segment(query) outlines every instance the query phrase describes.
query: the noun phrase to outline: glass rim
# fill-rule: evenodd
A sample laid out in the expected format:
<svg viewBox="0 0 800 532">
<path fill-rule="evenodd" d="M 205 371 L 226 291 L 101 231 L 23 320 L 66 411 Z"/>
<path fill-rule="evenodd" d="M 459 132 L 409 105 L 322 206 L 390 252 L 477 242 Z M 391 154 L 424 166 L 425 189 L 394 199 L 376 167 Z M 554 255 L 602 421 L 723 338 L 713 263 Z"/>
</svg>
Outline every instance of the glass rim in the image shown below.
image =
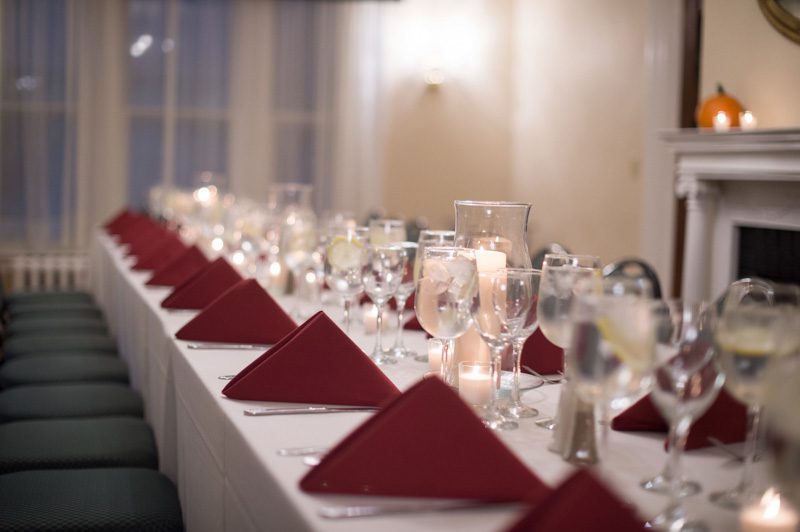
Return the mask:
<svg viewBox="0 0 800 532">
<path fill-rule="evenodd" d="M 441 236 L 445 235 L 449 236 L 450 235 L 455 236 L 455 230 L 449 230 L 427 229 L 420 229 L 420 238 L 423 234 L 428 235 L 434 235 Z"/>
<path fill-rule="evenodd" d="M 386 223 L 388 222 L 393 224 L 397 224 L 405 226 L 405 220 L 398 218 L 378 218 L 369 220 L 369 225 L 381 223 Z"/>
<path fill-rule="evenodd" d="M 508 201 L 495 201 L 473 200 L 455 200 L 453 205 L 478 206 L 485 207 L 489 206 L 506 207 L 532 207 L 532 203 Z"/>
<path fill-rule="evenodd" d="M 443 253 L 448 253 L 452 254 L 459 253 L 463 254 L 465 253 L 474 257 L 476 251 L 472 248 L 463 247 L 459 246 L 425 246 L 423 253 L 423 257 L 427 254 L 434 252 Z"/>
</svg>

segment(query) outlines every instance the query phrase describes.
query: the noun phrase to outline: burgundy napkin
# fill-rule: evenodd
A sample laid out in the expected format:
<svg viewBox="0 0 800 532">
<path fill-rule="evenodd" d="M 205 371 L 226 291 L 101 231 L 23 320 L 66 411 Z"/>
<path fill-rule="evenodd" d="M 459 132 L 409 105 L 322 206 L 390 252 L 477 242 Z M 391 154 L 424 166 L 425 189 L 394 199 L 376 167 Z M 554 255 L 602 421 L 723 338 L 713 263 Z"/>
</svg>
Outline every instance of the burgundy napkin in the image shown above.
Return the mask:
<svg viewBox="0 0 800 532">
<path fill-rule="evenodd" d="M 103 228 L 110 234 L 118 234 L 124 227 L 133 222 L 133 221 L 138 215 L 134 213 L 127 208 L 124 208 L 119 211 L 103 224 Z"/>
<path fill-rule="evenodd" d="M 155 225 L 150 229 L 146 230 L 142 236 L 137 236 L 129 245 L 126 256 L 132 256 L 138 259 L 148 254 L 164 241 L 174 235 L 170 231 L 159 225 Z"/>
<path fill-rule="evenodd" d="M 424 331 L 424 330 L 415 314 L 410 320 L 405 323 L 403 328 L 407 330 L 411 330 Z"/>
<path fill-rule="evenodd" d="M 746 435 L 746 407 L 730 395 L 726 390 L 722 389 L 714 402 L 704 415 L 692 424 L 686 445 L 687 450 L 702 448 L 713 444 L 708 441 L 708 437 L 714 437 L 725 443 L 733 443 L 743 441 Z M 649 395 L 637 402 L 612 420 L 612 429 L 620 431 L 668 432 L 669 426 L 661 415 Z"/>
<path fill-rule="evenodd" d="M 587 469 L 580 469 L 573 474 L 538 505 L 529 511 L 505 532 L 601 532 L 605 531 L 626 532 L 640 532 L 645 530 L 645 522 L 637 514 L 634 508 L 623 501 L 592 473 Z"/>
<path fill-rule="evenodd" d="M 223 390 L 223 394 L 232 399 L 365 406 L 380 406 L 399 395 L 399 390 L 352 340 L 320 310 L 313 316 L 284 337 L 280 341 L 237 374 Z"/>
<path fill-rule="evenodd" d="M 177 309 L 192 309 L 201 310 L 228 289 L 243 279 L 240 275 L 224 258 L 220 257 L 175 288 L 161 303 L 162 308 Z"/>
<path fill-rule="evenodd" d="M 530 367 L 539 373 L 546 375 L 554 374 L 563 371 L 564 354 L 563 349 L 555 345 L 546 338 L 538 327 L 535 332 L 528 338 L 524 345 L 521 357 L 522 365 Z"/>
<path fill-rule="evenodd" d="M 163 238 L 155 239 L 152 245 L 146 248 L 142 248 L 132 269 L 136 271 L 154 270 L 170 261 L 187 248 L 175 233 L 168 231 Z"/>
<path fill-rule="evenodd" d="M 549 494 L 550 489 L 527 468 L 475 415 L 470 408 L 450 388 L 437 378 L 421 380 L 352 432 L 326 454 L 320 463 L 301 479 L 300 487 L 305 492 L 469 499 L 492 501 L 526 501 L 536 505 Z"/>
<path fill-rule="evenodd" d="M 131 244 L 141 240 L 146 241 L 156 231 L 162 230 L 158 224 L 146 216 L 143 215 L 138 217 L 125 227 L 118 235 L 118 242 L 121 244 Z"/>
<path fill-rule="evenodd" d="M 156 269 L 151 278 L 147 281 L 146 285 L 151 286 L 178 286 L 191 277 L 210 264 L 209 260 L 205 256 L 196 245 L 194 245 L 183 251 L 179 255 L 163 266 Z"/>
<path fill-rule="evenodd" d="M 273 344 L 295 329 L 296 324 L 259 284 L 254 278 L 241 281 L 229 289 L 212 302 L 176 333 L 177 339 L 212 342 L 223 342 L 257 344 Z"/>
</svg>

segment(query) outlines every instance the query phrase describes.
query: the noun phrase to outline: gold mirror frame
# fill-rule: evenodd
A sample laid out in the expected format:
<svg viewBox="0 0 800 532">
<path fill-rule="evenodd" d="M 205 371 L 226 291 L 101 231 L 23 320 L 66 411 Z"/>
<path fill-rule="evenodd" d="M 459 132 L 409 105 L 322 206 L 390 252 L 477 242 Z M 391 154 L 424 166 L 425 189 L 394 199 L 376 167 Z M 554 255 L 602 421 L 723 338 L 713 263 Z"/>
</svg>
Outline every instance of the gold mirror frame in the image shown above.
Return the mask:
<svg viewBox="0 0 800 532">
<path fill-rule="evenodd" d="M 765 17 L 774 28 L 780 33 L 787 38 L 800 45 L 800 19 L 784 8 L 778 0 L 758 0 L 758 4 Z"/>
</svg>

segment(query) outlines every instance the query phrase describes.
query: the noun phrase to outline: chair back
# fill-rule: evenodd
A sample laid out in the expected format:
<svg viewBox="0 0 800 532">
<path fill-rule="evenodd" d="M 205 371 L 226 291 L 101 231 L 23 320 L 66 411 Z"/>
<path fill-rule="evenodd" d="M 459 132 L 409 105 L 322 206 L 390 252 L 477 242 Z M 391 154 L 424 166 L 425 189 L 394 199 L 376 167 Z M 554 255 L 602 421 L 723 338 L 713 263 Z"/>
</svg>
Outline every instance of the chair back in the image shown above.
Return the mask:
<svg viewBox="0 0 800 532">
<path fill-rule="evenodd" d="M 603 277 L 622 277 L 633 280 L 638 279 L 644 279 L 648 281 L 652 288 L 652 296 L 656 299 L 660 299 L 662 296 L 661 288 L 657 273 L 648 263 L 643 260 L 636 258 L 625 258 L 609 264 L 603 268 Z"/>
</svg>

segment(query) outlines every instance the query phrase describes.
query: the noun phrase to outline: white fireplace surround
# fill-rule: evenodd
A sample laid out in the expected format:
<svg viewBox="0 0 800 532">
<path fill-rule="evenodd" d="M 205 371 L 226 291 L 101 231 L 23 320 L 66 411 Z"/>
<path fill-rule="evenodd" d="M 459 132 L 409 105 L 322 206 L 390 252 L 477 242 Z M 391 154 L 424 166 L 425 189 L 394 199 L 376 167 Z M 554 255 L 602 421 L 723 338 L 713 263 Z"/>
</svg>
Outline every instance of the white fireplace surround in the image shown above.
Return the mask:
<svg viewBox="0 0 800 532">
<path fill-rule="evenodd" d="M 719 133 L 709 131 L 685 130 L 664 133 L 663 137 L 674 154 L 675 194 L 686 199 L 686 229 L 684 246 L 682 296 L 688 299 L 713 298 L 720 294 L 731 281 L 735 280 L 738 260 L 738 228 L 742 226 L 800 231 L 800 128 Z"/>
</svg>

